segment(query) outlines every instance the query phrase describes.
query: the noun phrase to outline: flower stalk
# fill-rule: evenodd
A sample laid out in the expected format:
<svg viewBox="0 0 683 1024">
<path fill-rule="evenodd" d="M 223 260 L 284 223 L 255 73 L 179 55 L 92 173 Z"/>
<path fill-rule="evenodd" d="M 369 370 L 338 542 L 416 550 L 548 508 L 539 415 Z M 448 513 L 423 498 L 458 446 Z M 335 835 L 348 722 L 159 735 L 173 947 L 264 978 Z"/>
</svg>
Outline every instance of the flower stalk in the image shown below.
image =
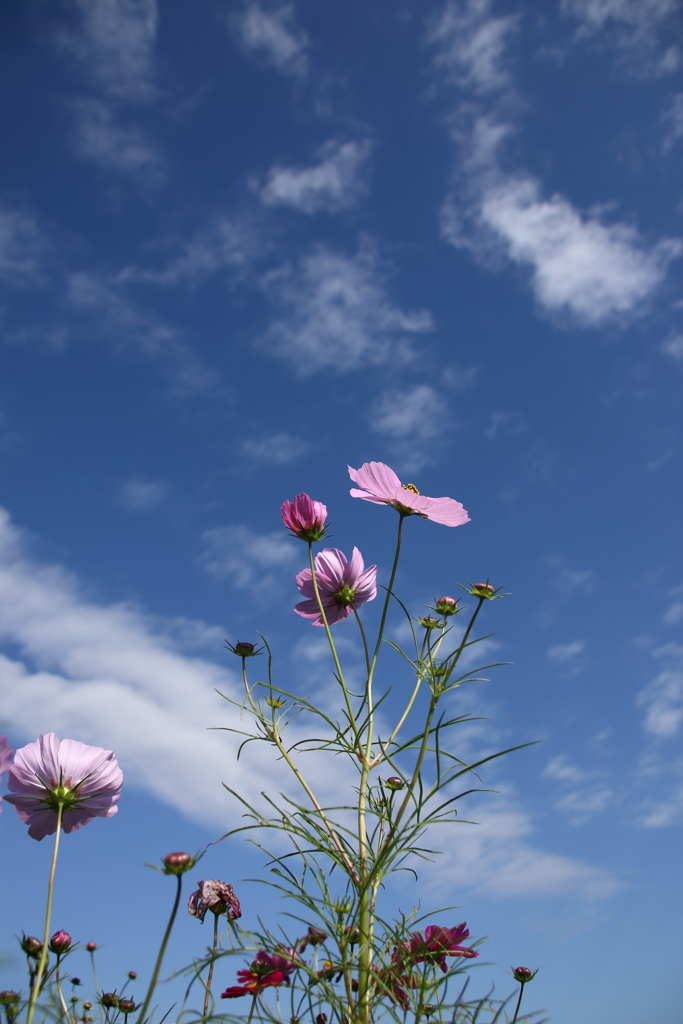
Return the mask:
<svg viewBox="0 0 683 1024">
<path fill-rule="evenodd" d="M 42 949 L 30 994 L 26 1024 L 32 1024 L 35 1012 L 36 1004 L 41 987 L 48 956 L 48 948 L 54 889 L 54 884 L 61 832 L 63 809 L 63 804 L 60 800 L 57 809 L 57 815 L 56 828 L 48 886 Z"/>
</svg>

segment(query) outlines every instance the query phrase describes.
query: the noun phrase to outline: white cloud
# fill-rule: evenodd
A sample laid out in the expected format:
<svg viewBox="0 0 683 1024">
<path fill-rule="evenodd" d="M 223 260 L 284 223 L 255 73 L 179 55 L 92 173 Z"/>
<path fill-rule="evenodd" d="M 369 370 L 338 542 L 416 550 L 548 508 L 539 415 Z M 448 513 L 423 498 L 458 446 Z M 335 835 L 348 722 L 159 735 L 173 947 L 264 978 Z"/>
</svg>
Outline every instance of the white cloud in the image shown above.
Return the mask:
<svg viewBox="0 0 683 1024">
<path fill-rule="evenodd" d="M 452 205 L 446 204 L 443 222 L 444 236 L 456 247 L 469 248 L 477 254 L 497 249 L 513 262 L 529 269 L 535 298 L 542 308 L 552 313 L 568 313 L 581 325 L 594 326 L 635 313 L 663 282 L 670 261 L 683 251 L 680 240 L 668 239 L 648 248 L 634 228 L 623 223 L 605 224 L 596 216 L 580 214 L 563 196 L 556 195 L 544 200 L 538 183 L 529 177 L 518 177 L 485 185 L 482 195 L 472 205 L 467 213 L 471 231 L 462 231 L 462 220 Z"/>
<path fill-rule="evenodd" d="M 639 824 L 648 828 L 662 828 L 678 823 L 683 817 L 683 783 L 680 778 L 683 773 L 683 765 L 679 762 L 671 767 L 678 776 L 676 783 L 672 786 L 668 795 L 664 799 L 650 802 L 645 811 L 639 820 Z"/>
<path fill-rule="evenodd" d="M 669 105 L 662 115 L 661 120 L 665 125 L 667 130 L 663 145 L 665 152 L 673 147 L 679 140 L 683 138 L 683 93 L 678 93 L 673 96 Z"/>
<path fill-rule="evenodd" d="M 544 770 L 543 775 L 556 780 L 569 782 L 575 784 L 584 781 L 586 775 L 579 768 L 569 762 L 566 755 L 558 755 L 550 761 Z"/>
<path fill-rule="evenodd" d="M 317 164 L 307 167 L 285 167 L 277 165 L 269 170 L 265 183 L 259 193 L 263 203 L 269 206 L 285 205 L 309 215 L 321 211 L 332 213 L 353 206 L 366 191 L 366 184 L 361 172 L 369 157 L 372 147 L 372 140 L 366 139 L 358 142 L 352 141 L 344 143 L 332 139 L 319 148 Z"/>
<path fill-rule="evenodd" d="M 438 50 L 434 57 L 434 67 L 457 84 L 478 94 L 485 94 L 510 85 L 510 77 L 503 63 L 505 48 L 508 38 L 517 27 L 519 16 L 491 17 L 491 0 L 451 0 L 429 21 L 426 40 Z"/>
<path fill-rule="evenodd" d="M 614 791 L 607 787 L 596 786 L 588 789 L 582 789 L 568 793 L 554 804 L 555 808 L 568 814 L 570 823 L 574 825 L 583 825 L 591 816 L 602 812 L 614 802 L 615 796 Z"/>
<path fill-rule="evenodd" d="M 251 0 L 241 13 L 232 17 L 231 24 L 239 42 L 245 50 L 260 54 L 267 63 L 283 73 L 302 77 L 308 69 L 307 49 L 310 43 L 305 32 L 296 26 L 294 7 L 290 2 L 266 10 L 257 0 Z"/>
<path fill-rule="evenodd" d="M 393 439 L 395 455 L 405 471 L 416 471 L 429 461 L 434 451 L 434 439 L 444 436 L 452 425 L 446 401 L 431 385 L 419 384 L 405 390 L 389 390 L 382 393 L 374 407 L 370 422 L 371 427 L 377 434 Z"/>
<path fill-rule="evenodd" d="M 281 432 L 259 439 L 248 439 L 240 444 L 238 450 L 240 455 L 251 462 L 261 465 L 285 465 L 295 461 L 307 453 L 310 447 L 308 443 L 287 433 Z"/>
<path fill-rule="evenodd" d="M 78 23 L 71 30 L 63 29 L 58 33 L 57 40 L 61 48 L 77 58 L 108 95 L 120 99 L 135 101 L 150 101 L 156 94 L 153 82 L 153 52 L 156 40 L 158 17 L 156 0 L 71 0 L 70 11 Z"/>
<path fill-rule="evenodd" d="M 0 209 L 0 278 L 6 282 L 15 286 L 22 286 L 39 279 L 42 259 L 46 246 L 46 242 L 34 218 L 19 210 Z"/>
<path fill-rule="evenodd" d="M 280 589 L 286 572 L 291 572 L 291 585 L 295 588 L 293 567 L 303 568 L 301 544 L 296 545 L 285 533 L 279 531 L 266 534 L 258 534 L 245 525 L 216 527 L 205 532 L 202 537 L 205 549 L 199 561 L 207 573 L 219 580 L 226 580 L 236 589 L 248 591 L 255 600 L 265 603 L 271 601 L 274 588 Z"/>
<path fill-rule="evenodd" d="M 595 583 L 595 574 L 591 569 L 581 570 L 574 569 L 566 564 L 562 559 L 555 556 L 550 556 L 546 558 L 547 567 L 554 572 L 556 585 L 561 592 L 568 594 L 575 592 L 589 593 L 593 590 Z"/>
<path fill-rule="evenodd" d="M 156 480 L 146 480 L 139 478 L 133 478 L 124 485 L 121 494 L 121 502 L 129 511 L 145 511 L 159 504 L 166 495 L 167 489 L 166 484 L 162 481 Z"/>
<path fill-rule="evenodd" d="M 637 699 L 637 706 L 646 708 L 644 727 L 647 732 L 656 737 L 664 739 L 676 735 L 683 721 L 683 672 L 664 670 L 651 683 L 640 692 Z"/>
<path fill-rule="evenodd" d="M 429 331 L 433 328 L 432 316 L 425 310 L 406 312 L 393 305 L 387 295 L 377 255 L 373 247 L 367 243 L 354 258 L 342 255 L 322 246 L 295 266 L 286 266 L 266 276 L 263 283 L 268 294 L 285 309 L 285 314 L 272 324 L 263 343 L 276 354 L 293 363 L 300 376 L 307 376 L 325 368 L 345 372 L 364 366 L 407 361 L 410 357 L 409 335 Z"/>
<path fill-rule="evenodd" d="M 555 664 L 564 665 L 576 665 L 577 661 L 583 653 L 586 645 L 584 641 L 578 640 L 570 643 L 554 645 L 547 649 L 546 653 L 548 660 Z"/>
<path fill-rule="evenodd" d="M 105 169 L 135 176 L 148 185 L 156 185 L 162 182 L 165 176 L 164 160 L 154 145 L 147 140 L 142 129 L 134 122 L 122 123 L 108 104 L 96 99 L 78 100 L 72 104 L 76 117 L 73 140 L 77 153 Z"/>
<path fill-rule="evenodd" d="M 678 360 L 683 359 L 683 335 L 679 334 L 667 340 L 662 346 L 662 350 L 668 355 Z"/>
<path fill-rule="evenodd" d="M 615 46 L 619 53 L 621 66 L 630 73 L 643 76 L 658 76 L 673 73 L 681 64 L 681 49 L 676 40 L 677 17 L 680 7 L 678 0 L 561 0 L 561 12 L 580 21 L 576 39 L 590 39 L 594 44 Z"/>
<path fill-rule="evenodd" d="M 663 618 L 663 622 L 668 625 L 675 625 L 682 621 L 683 621 L 683 602 L 674 602 L 667 610 Z"/>
</svg>

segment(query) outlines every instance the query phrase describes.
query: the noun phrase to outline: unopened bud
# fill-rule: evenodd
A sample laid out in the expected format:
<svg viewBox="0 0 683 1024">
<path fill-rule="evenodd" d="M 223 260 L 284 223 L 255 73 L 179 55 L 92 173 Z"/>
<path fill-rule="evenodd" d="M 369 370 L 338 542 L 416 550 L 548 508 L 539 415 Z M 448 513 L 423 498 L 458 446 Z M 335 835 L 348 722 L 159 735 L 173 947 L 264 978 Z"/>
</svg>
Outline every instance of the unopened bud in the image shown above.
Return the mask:
<svg viewBox="0 0 683 1024">
<path fill-rule="evenodd" d="M 83 1009 L 87 1011 L 92 1009 L 92 1004 L 88 1001 L 87 1001 L 83 1003 Z"/>
<path fill-rule="evenodd" d="M 71 984 L 75 986 L 80 986 L 82 983 L 79 977 L 74 977 L 72 978 L 71 979 Z"/>
<path fill-rule="evenodd" d="M 254 656 L 258 653 L 255 644 L 249 642 L 237 641 L 231 649 L 236 656 L 245 657 L 249 657 Z"/>
<path fill-rule="evenodd" d="M 472 588 L 473 595 L 482 598 L 490 599 L 494 597 L 495 594 L 495 590 L 493 586 L 487 583 L 475 583 Z"/>
<path fill-rule="evenodd" d="M 443 596 L 435 601 L 435 608 L 441 615 L 448 616 L 454 615 L 459 612 L 457 600 L 450 596 Z"/>
<path fill-rule="evenodd" d="M 111 993 L 103 992 L 100 997 L 100 1002 L 103 1007 L 108 1008 L 118 1008 L 119 1004 L 119 996 L 115 992 Z"/>
<path fill-rule="evenodd" d="M 353 946 L 359 943 L 360 939 L 360 931 L 358 927 L 347 926 L 345 929 L 345 933 L 346 939 L 349 945 Z"/>
<path fill-rule="evenodd" d="M 86 947 L 87 951 L 91 952 L 91 953 L 95 951 L 97 948 L 96 942 L 90 941 L 86 944 Z"/>
<path fill-rule="evenodd" d="M 118 1005 L 120 1011 L 124 1013 L 126 1016 L 137 1008 L 134 1000 L 130 999 L 120 999 Z"/>
<path fill-rule="evenodd" d="M 428 1016 L 434 1013 L 436 1009 L 436 1006 L 431 1004 L 426 1004 L 423 1008 L 423 1013 Z"/>
<path fill-rule="evenodd" d="M 393 776 L 385 780 L 384 785 L 387 788 L 394 791 L 404 788 L 405 784 L 404 780 L 399 777 Z"/>
<path fill-rule="evenodd" d="M 426 616 L 418 619 L 418 623 L 425 629 L 429 630 L 441 627 L 442 623 L 437 619 L 432 616 Z"/>
<path fill-rule="evenodd" d="M 42 942 L 37 938 L 33 936 L 28 936 L 24 935 L 20 943 L 22 950 L 29 956 L 37 960 L 40 958 L 42 951 Z"/>
<path fill-rule="evenodd" d="M 166 874 L 179 875 L 189 870 L 194 866 L 195 860 L 188 852 L 174 852 L 166 855 L 163 859 Z"/>
<path fill-rule="evenodd" d="M 49 949 L 54 953 L 60 955 L 68 951 L 72 943 L 71 937 L 69 933 L 63 930 L 59 930 L 49 939 Z"/>
<path fill-rule="evenodd" d="M 128 974 L 128 978 L 132 980 L 138 979 L 137 978 L 137 973 L 134 971 L 129 971 Z"/>
<path fill-rule="evenodd" d="M 526 967 L 518 967 L 516 968 L 511 968 L 512 972 L 514 978 L 523 985 L 533 979 L 537 971 L 532 971 Z"/>
<path fill-rule="evenodd" d="M 352 991 L 357 992 L 359 988 L 359 983 L 358 979 L 352 977 L 351 986 Z"/>
<path fill-rule="evenodd" d="M 319 1013 L 315 1019 L 315 1024 L 327 1024 L 327 1015 L 324 1013 Z"/>
<path fill-rule="evenodd" d="M 19 1002 L 20 994 L 12 990 L 4 990 L 0 992 L 0 1005 L 7 1007 L 15 1006 Z"/>
<path fill-rule="evenodd" d="M 297 1016 L 292 1016 L 290 1019 L 290 1024 L 300 1024 L 300 1018 Z"/>
<path fill-rule="evenodd" d="M 77 1003 L 79 1002 L 79 998 L 77 995 L 73 995 L 70 997 L 70 1001 L 73 1003 Z"/>
</svg>

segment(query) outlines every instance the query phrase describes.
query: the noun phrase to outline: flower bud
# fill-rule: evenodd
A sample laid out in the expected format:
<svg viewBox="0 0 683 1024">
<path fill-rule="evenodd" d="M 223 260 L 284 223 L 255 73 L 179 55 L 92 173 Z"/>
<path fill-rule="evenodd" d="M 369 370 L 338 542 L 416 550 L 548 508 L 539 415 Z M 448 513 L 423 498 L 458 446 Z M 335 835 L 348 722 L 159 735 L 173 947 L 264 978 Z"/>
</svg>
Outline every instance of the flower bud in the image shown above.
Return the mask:
<svg viewBox="0 0 683 1024">
<path fill-rule="evenodd" d="M 92 1009 L 92 1004 L 88 1001 L 87 1001 L 83 1003 L 83 1009 L 87 1011 Z"/>
<path fill-rule="evenodd" d="M 429 630 L 441 627 L 442 623 L 437 619 L 432 616 L 426 616 L 418 619 L 418 623 L 423 627 L 428 630 Z"/>
<path fill-rule="evenodd" d="M 128 974 L 128 978 L 132 980 L 138 979 L 137 978 L 137 973 L 134 971 L 129 971 Z"/>
<path fill-rule="evenodd" d="M 357 992 L 359 988 L 359 982 L 357 978 L 352 978 L 351 985 L 351 987 L 352 991 Z"/>
<path fill-rule="evenodd" d="M 405 784 L 404 780 L 399 777 L 393 776 L 385 780 L 384 784 L 385 788 L 395 791 L 404 788 Z"/>
<path fill-rule="evenodd" d="M 315 1019 L 315 1024 L 327 1024 L 327 1015 L 324 1013 L 319 1013 Z"/>
<path fill-rule="evenodd" d="M 4 990 L 0 992 L 0 1005 L 7 1007 L 13 1006 L 19 1002 L 20 994 L 12 990 Z"/>
<path fill-rule="evenodd" d="M 358 944 L 360 940 L 360 931 L 358 927 L 348 926 L 344 928 L 347 943 L 351 946 Z"/>
<path fill-rule="evenodd" d="M 71 978 L 71 984 L 75 986 L 81 986 L 82 983 L 80 978 L 76 977 L 72 977 L 74 978 Z"/>
<path fill-rule="evenodd" d="M 49 945 L 49 950 L 58 955 L 62 955 L 68 951 L 72 943 L 71 937 L 69 933 L 63 930 L 59 930 L 50 938 Z"/>
<path fill-rule="evenodd" d="M 180 875 L 194 867 L 195 859 L 188 852 L 175 852 L 167 854 L 162 860 L 165 866 L 165 873 L 171 875 Z"/>
<path fill-rule="evenodd" d="M 118 1007 L 126 1016 L 138 1007 L 132 999 L 125 998 L 119 1000 Z"/>
<path fill-rule="evenodd" d="M 86 944 L 86 947 L 87 951 L 91 952 L 91 953 L 95 951 L 97 948 L 96 942 L 90 941 Z"/>
<path fill-rule="evenodd" d="M 23 935 L 22 939 L 20 943 L 22 950 L 29 956 L 37 960 L 40 958 L 42 951 L 42 943 L 37 937 Z"/>
<path fill-rule="evenodd" d="M 103 992 L 100 997 L 100 1002 L 103 1007 L 117 1009 L 119 1006 L 119 996 L 114 992 L 111 993 Z"/>
<path fill-rule="evenodd" d="M 533 979 L 537 971 L 532 971 L 526 967 L 518 967 L 516 968 L 511 968 L 512 972 L 514 978 L 523 985 Z"/>
<path fill-rule="evenodd" d="M 473 585 L 472 590 L 473 595 L 485 599 L 492 599 L 495 595 L 495 590 L 493 586 L 488 583 L 477 583 Z"/>
<path fill-rule="evenodd" d="M 312 499 L 305 492 L 295 497 L 294 502 L 285 501 L 281 508 L 281 517 L 284 524 L 290 531 L 292 535 L 307 542 L 315 543 L 323 538 L 328 528 L 325 524 L 327 516 L 327 509 L 325 505 Z"/>
<path fill-rule="evenodd" d="M 435 601 L 435 608 L 442 616 L 449 616 L 457 614 L 460 610 L 457 607 L 459 601 L 450 596 L 443 596 Z"/>
<path fill-rule="evenodd" d="M 437 1007 L 431 1004 L 425 1004 L 423 1007 L 423 1011 L 424 1015 L 429 1016 L 434 1013 Z"/>
<path fill-rule="evenodd" d="M 292 1016 L 290 1019 L 290 1024 L 300 1024 L 300 1018 L 297 1016 Z"/>
</svg>

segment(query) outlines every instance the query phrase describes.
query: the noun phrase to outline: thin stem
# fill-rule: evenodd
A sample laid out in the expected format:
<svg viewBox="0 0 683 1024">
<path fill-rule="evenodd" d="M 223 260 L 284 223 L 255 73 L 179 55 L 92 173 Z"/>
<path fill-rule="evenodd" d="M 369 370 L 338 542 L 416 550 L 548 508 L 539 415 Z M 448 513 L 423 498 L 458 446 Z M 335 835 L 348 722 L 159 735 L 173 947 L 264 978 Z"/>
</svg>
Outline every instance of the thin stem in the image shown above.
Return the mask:
<svg viewBox="0 0 683 1024">
<path fill-rule="evenodd" d="M 153 996 L 167 946 L 174 923 L 180 900 L 182 884 L 182 874 L 177 874 L 177 891 L 171 914 L 169 920 L 161 945 L 144 1004 L 138 1019 L 137 1024 L 142 1024 L 145 1020 L 148 1009 Z"/>
<path fill-rule="evenodd" d="M 358 612 L 356 608 L 352 606 L 355 617 L 359 627 L 363 643 L 366 663 L 367 672 L 370 673 L 370 661 L 367 640 L 364 628 Z"/>
<path fill-rule="evenodd" d="M 524 983 L 520 983 L 520 990 L 514 1015 L 513 1019 L 511 1024 L 513 1024 L 517 1021 L 518 1015 L 522 1000 L 524 988 Z"/>
<path fill-rule="evenodd" d="M 252 998 L 252 1002 L 247 1020 L 246 1024 L 251 1024 L 251 1022 L 253 1015 L 257 998 L 257 994 L 255 993 Z"/>
<path fill-rule="evenodd" d="M 43 943 L 42 951 L 30 996 L 27 1015 L 26 1024 L 32 1024 L 37 1000 L 39 994 L 48 956 L 48 947 L 55 875 L 62 823 L 63 805 L 60 800 L 58 805 L 57 816 L 57 824 L 50 872 L 49 877 Z"/>
<path fill-rule="evenodd" d="M 212 951 L 212 956 L 207 979 L 205 995 L 203 1017 L 207 1018 L 208 1014 L 210 995 L 215 961 L 215 957 L 218 941 L 218 914 L 214 914 L 213 944 Z"/>
<path fill-rule="evenodd" d="M 326 614 L 320 595 L 317 580 L 313 552 L 312 542 L 309 542 L 309 565 L 311 573 L 313 590 L 325 630 L 337 673 L 337 677 L 343 693 L 348 716 L 356 737 L 359 735 L 354 714 L 344 679 L 343 673 L 334 642 L 329 626 Z"/>
<path fill-rule="evenodd" d="M 59 971 L 60 958 L 58 954 L 55 972 L 55 983 L 59 999 L 68 1024 L 70 1024 L 70 1019 L 68 1009 L 65 1002 L 61 987 L 61 981 Z"/>
<path fill-rule="evenodd" d="M 395 554 L 393 564 L 382 613 L 377 640 L 371 664 L 371 670 L 369 674 L 372 675 L 376 664 L 381 644 L 389 606 L 393 590 L 393 586 L 397 570 L 400 554 L 402 539 L 402 528 L 405 515 L 399 512 L 399 521 Z"/>
</svg>

